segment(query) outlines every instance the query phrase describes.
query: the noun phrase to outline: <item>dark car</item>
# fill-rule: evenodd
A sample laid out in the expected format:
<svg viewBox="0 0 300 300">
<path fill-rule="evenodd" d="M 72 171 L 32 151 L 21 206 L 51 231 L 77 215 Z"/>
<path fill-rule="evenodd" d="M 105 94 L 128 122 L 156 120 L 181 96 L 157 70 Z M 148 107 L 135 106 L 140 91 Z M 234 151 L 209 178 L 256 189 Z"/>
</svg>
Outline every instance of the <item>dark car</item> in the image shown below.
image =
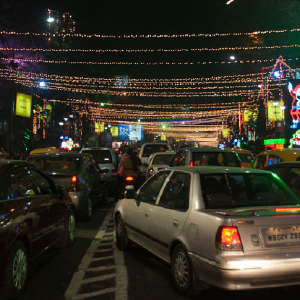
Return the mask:
<svg viewBox="0 0 300 300">
<path fill-rule="evenodd" d="M 242 167 L 242 163 L 237 155 L 233 150 L 225 148 L 226 149 L 222 149 L 215 147 L 188 147 L 184 148 L 180 148 L 174 156 L 169 164 L 169 167 L 184 166 L 191 166 L 189 167 L 198 166 L 223 166 Z"/>
<path fill-rule="evenodd" d="M 92 206 L 98 202 L 105 203 L 107 202 L 107 184 L 104 173 L 101 173 L 97 163 L 91 154 L 71 152 L 63 152 L 61 153 L 43 153 L 31 155 L 28 159 L 29 161 L 37 166 L 47 174 L 57 183 L 65 187 L 68 191 L 74 205 L 76 214 L 82 219 L 89 220 L 92 214 Z"/>
<path fill-rule="evenodd" d="M 288 186 L 300 199 L 300 162 L 292 161 L 294 162 L 287 162 L 270 165 L 264 168 L 264 170 L 267 170 L 272 172 L 278 175 Z"/>
<path fill-rule="evenodd" d="M 0 274 L 1 296 L 5 295 L 10 298 L 17 298 L 23 291 L 25 287 L 28 273 L 28 262 L 36 257 L 51 246 L 65 247 L 69 245 L 74 241 L 75 235 L 75 219 L 71 199 L 62 187 L 57 185 L 47 176 L 33 165 L 25 161 L 12 161 L 6 160 L 0 162 Z"/>
</svg>

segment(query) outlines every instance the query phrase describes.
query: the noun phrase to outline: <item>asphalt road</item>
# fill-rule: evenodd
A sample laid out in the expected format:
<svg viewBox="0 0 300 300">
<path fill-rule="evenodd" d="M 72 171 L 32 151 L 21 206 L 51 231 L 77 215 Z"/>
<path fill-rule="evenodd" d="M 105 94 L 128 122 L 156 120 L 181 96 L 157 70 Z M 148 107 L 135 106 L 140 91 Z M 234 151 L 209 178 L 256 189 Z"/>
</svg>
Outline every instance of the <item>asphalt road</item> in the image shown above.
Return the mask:
<svg viewBox="0 0 300 300">
<path fill-rule="evenodd" d="M 136 246 L 131 247 L 128 251 L 122 252 L 116 249 L 113 239 L 114 226 L 111 212 L 114 204 L 111 197 L 111 202 L 105 207 L 95 207 L 92 219 L 88 222 L 77 222 L 76 241 L 74 245 L 65 249 L 50 249 L 30 264 L 28 286 L 20 300 L 60 300 L 69 299 L 78 300 L 82 299 L 91 300 L 170 300 L 186 299 L 175 291 L 172 285 L 170 267 L 146 251 Z M 300 286 L 293 287 L 244 291 L 226 291 L 215 288 L 202 292 L 197 298 L 204 300 L 219 299 L 225 300 L 240 299 L 246 300 L 285 299 L 293 300 L 300 299 Z"/>
</svg>

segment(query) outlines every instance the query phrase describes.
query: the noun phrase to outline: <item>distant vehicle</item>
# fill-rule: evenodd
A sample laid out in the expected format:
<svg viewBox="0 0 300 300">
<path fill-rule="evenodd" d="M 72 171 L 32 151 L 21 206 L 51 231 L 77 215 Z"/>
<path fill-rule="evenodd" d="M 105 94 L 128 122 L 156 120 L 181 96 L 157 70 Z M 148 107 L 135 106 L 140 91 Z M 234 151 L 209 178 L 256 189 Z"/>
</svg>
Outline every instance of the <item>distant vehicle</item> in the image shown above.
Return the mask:
<svg viewBox="0 0 300 300">
<path fill-rule="evenodd" d="M 57 185 L 47 176 L 30 163 L 23 161 L 14 161 L 6 160 L 0 162 L 0 184 L 1 186 L 0 197 L 0 284 L 2 287 L 1 296 L 6 296 L 10 299 L 19 297 L 24 290 L 28 277 L 28 263 L 33 259 L 52 246 L 63 247 L 69 246 L 74 242 L 75 236 L 75 219 L 72 202 L 68 194 L 62 187 Z"/>
<path fill-rule="evenodd" d="M 300 201 L 281 179 L 266 171 L 233 167 L 196 166 L 194 167 L 177 167 L 161 170 L 146 181 L 138 191 L 128 189 L 125 193 L 125 197 L 116 204 L 114 212 L 116 235 L 116 244 L 119 250 L 126 250 L 132 242 L 143 247 L 170 265 L 174 285 L 179 293 L 190 296 L 193 290 L 202 290 L 213 286 L 230 290 L 253 289 L 295 285 L 300 285 Z"/>
<path fill-rule="evenodd" d="M 253 153 L 249 150 L 240 148 L 234 148 L 233 150 L 237 153 L 242 163 L 242 165 L 246 168 L 251 168 L 252 166 L 253 161 L 254 157 Z"/>
<path fill-rule="evenodd" d="M 233 150 L 225 148 L 226 149 L 221 149 L 217 147 L 187 147 L 185 148 L 180 148 L 177 152 L 173 157 L 169 164 L 169 167 L 182 166 L 188 166 L 192 167 L 197 166 L 225 166 L 242 167 L 242 164 L 237 154 Z"/>
<path fill-rule="evenodd" d="M 278 175 L 287 185 L 300 199 L 300 161 L 297 162 L 287 162 L 270 165 L 264 168 L 264 170 L 270 171 Z"/>
<path fill-rule="evenodd" d="M 172 147 L 169 144 L 165 143 L 160 142 L 156 143 L 145 143 L 141 145 L 139 153 L 139 157 L 138 157 L 140 162 L 139 171 L 141 179 L 143 182 L 146 178 L 146 173 L 148 166 L 148 160 L 151 154 L 157 152 L 158 152 L 172 151 Z"/>
<path fill-rule="evenodd" d="M 285 149 L 266 150 L 259 153 L 254 159 L 253 165 L 252 166 L 253 168 L 262 169 L 269 165 L 271 165 L 283 162 L 292 161 L 300 161 L 300 149 L 296 149 L 284 148 Z"/>
<path fill-rule="evenodd" d="M 58 148 L 52 147 L 48 147 L 46 148 L 39 148 L 35 149 L 30 152 L 30 155 L 41 153 L 57 153 L 64 152 L 63 150 Z"/>
<path fill-rule="evenodd" d="M 92 206 L 98 202 L 105 204 L 107 201 L 107 185 L 104 174 L 100 172 L 98 165 L 92 155 L 84 153 L 68 152 L 62 153 L 48 153 L 31 155 L 27 160 L 40 168 L 52 178 L 57 183 L 65 187 L 68 191 L 74 205 L 76 213 L 81 219 L 88 220 L 92 217 Z"/>
<path fill-rule="evenodd" d="M 83 153 L 88 153 L 93 155 L 101 171 L 105 173 L 105 176 L 108 183 L 108 195 L 113 196 L 115 192 L 115 189 L 117 185 L 117 180 L 116 171 L 118 163 L 115 156 L 114 152 L 115 151 L 110 148 L 98 147 L 94 147 L 90 148 L 82 148 L 80 152 Z"/>
<path fill-rule="evenodd" d="M 150 155 L 148 162 L 148 166 L 146 174 L 146 179 L 147 179 L 152 176 L 156 173 L 161 169 L 166 168 L 171 160 L 175 153 L 174 151 L 169 151 L 171 152 L 156 152 Z"/>
</svg>

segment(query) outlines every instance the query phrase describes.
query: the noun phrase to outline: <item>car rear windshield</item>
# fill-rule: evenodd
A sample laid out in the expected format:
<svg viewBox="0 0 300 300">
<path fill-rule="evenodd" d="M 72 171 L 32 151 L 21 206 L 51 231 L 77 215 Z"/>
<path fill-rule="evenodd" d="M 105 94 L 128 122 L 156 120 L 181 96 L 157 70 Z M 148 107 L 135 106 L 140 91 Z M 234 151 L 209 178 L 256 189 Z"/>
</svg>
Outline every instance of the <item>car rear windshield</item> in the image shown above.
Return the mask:
<svg viewBox="0 0 300 300">
<path fill-rule="evenodd" d="M 200 175 L 201 185 L 206 208 L 233 208 L 240 207 L 263 206 L 268 206 L 291 205 L 300 204 L 300 200 L 296 196 L 284 183 L 276 174 L 261 174 L 255 173 L 233 174 L 229 174 L 210 174 Z"/>
<path fill-rule="evenodd" d="M 85 150 L 81 151 L 84 153 L 88 153 L 93 155 L 97 163 L 100 164 L 112 163 L 112 159 L 111 152 L 107 150 Z"/>
<path fill-rule="evenodd" d="M 249 154 L 239 153 L 238 155 L 241 161 L 247 163 L 252 163 L 253 161 L 252 156 Z"/>
<path fill-rule="evenodd" d="M 196 166 L 205 166 L 209 165 L 216 166 L 226 166 L 241 167 L 240 161 L 238 157 L 235 153 L 231 152 L 193 152 L 193 165 Z"/>
<path fill-rule="evenodd" d="M 157 152 L 164 152 L 168 150 L 169 150 L 169 149 L 168 145 L 146 145 L 143 150 L 142 157 L 149 157 L 152 153 Z"/>
<path fill-rule="evenodd" d="M 155 165 L 168 165 L 172 158 L 174 154 L 167 155 L 167 154 L 165 155 L 156 155 L 153 160 L 152 164 Z"/>
<path fill-rule="evenodd" d="M 68 157 L 64 156 L 44 156 L 40 157 L 29 157 L 28 161 L 29 161 L 44 171 L 44 172 L 52 174 L 54 173 L 68 175 L 73 175 L 74 173 L 75 172 L 79 172 L 80 168 L 81 161 L 81 157 L 76 157 L 72 156 Z"/>
</svg>

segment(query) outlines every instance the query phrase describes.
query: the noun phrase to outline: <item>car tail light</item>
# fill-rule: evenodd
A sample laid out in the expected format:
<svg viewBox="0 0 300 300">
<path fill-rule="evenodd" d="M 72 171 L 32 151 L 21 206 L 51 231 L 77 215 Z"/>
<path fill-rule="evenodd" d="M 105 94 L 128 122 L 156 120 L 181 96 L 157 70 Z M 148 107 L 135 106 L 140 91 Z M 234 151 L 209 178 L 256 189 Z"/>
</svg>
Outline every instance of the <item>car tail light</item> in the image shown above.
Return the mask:
<svg viewBox="0 0 300 300">
<path fill-rule="evenodd" d="M 133 181 L 135 179 L 133 177 L 129 176 L 128 176 L 124 179 L 127 181 Z"/>
<path fill-rule="evenodd" d="M 71 184 L 69 188 L 69 191 L 79 191 L 81 190 L 80 181 L 78 177 L 77 176 L 73 176 L 71 180 Z"/>
<path fill-rule="evenodd" d="M 193 164 L 194 166 L 192 159 L 189 163 L 189 167 L 193 167 Z"/>
<path fill-rule="evenodd" d="M 116 170 L 112 170 L 112 177 L 116 177 L 117 175 L 117 171 Z"/>
<path fill-rule="evenodd" d="M 150 178 L 151 177 L 155 174 L 155 172 L 153 168 L 150 168 L 148 172 Z"/>
<path fill-rule="evenodd" d="M 220 227 L 217 234 L 216 239 L 216 246 L 219 250 L 224 251 L 242 251 L 242 245 L 238 231 L 239 230 L 235 227 Z"/>
</svg>

